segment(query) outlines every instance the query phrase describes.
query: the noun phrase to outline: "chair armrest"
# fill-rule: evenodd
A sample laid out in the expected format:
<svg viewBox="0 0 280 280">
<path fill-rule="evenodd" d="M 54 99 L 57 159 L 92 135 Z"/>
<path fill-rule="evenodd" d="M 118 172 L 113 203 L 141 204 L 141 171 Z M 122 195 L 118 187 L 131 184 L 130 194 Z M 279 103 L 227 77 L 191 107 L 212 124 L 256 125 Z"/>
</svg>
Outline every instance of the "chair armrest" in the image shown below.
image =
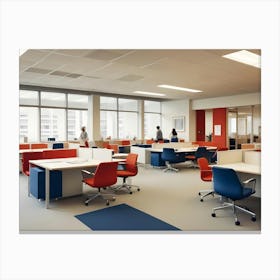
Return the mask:
<svg viewBox="0 0 280 280">
<path fill-rule="evenodd" d="M 252 183 L 252 190 L 255 191 L 256 179 L 257 178 L 251 178 L 242 182 L 244 184 L 242 185 L 247 185 L 251 183 Z"/>
<path fill-rule="evenodd" d="M 96 174 L 93 172 L 91 172 L 87 170 L 81 170 L 81 172 L 83 179 L 89 178 L 94 176 Z"/>
</svg>

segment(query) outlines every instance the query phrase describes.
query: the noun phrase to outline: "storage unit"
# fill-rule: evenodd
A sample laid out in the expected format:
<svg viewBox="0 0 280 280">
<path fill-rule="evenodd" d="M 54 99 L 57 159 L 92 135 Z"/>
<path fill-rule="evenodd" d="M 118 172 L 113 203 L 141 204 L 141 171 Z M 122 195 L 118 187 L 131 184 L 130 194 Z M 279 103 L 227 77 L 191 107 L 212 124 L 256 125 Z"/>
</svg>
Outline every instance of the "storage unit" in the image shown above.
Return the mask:
<svg viewBox="0 0 280 280">
<path fill-rule="evenodd" d="M 45 170 L 41 168 L 36 167 L 32 167 L 30 171 L 30 192 L 35 198 L 40 199 L 45 199 Z M 50 199 L 52 199 L 62 197 L 62 172 L 60 171 L 51 171 L 50 174 Z"/>
</svg>

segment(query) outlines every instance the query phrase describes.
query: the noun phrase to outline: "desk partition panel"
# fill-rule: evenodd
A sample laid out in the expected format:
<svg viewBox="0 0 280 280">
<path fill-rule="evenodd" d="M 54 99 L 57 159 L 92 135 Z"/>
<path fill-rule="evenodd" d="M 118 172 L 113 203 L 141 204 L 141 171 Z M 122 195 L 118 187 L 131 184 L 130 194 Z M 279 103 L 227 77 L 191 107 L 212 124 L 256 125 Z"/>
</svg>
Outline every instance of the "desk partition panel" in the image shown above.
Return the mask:
<svg viewBox="0 0 280 280">
<path fill-rule="evenodd" d="M 224 164 L 237 162 L 241 162 L 243 161 L 242 150 L 230 150 L 226 151 L 218 151 L 217 154 L 217 163 L 220 164 Z"/>
</svg>

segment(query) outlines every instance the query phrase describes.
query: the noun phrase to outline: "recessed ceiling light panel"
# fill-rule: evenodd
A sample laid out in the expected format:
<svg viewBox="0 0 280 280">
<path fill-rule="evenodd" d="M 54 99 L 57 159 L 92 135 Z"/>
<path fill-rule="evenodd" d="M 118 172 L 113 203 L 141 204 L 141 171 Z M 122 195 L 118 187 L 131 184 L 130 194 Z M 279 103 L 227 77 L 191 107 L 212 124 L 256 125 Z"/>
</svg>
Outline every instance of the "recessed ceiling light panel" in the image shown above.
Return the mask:
<svg viewBox="0 0 280 280">
<path fill-rule="evenodd" d="M 260 55 L 244 50 L 239 51 L 235 52 L 222 56 L 222 57 L 226 58 L 242 63 L 253 66 L 259 68 L 261 68 L 261 60 Z"/>
<path fill-rule="evenodd" d="M 165 94 L 159 93 L 150 92 L 142 91 L 134 91 L 133 93 L 141 94 L 145 95 L 158 96 L 165 96 Z"/>
<path fill-rule="evenodd" d="M 182 91 L 197 93 L 198 92 L 203 92 L 200 90 L 193 89 L 180 87 L 169 85 L 158 85 L 158 87 L 164 88 L 177 90 Z"/>
</svg>

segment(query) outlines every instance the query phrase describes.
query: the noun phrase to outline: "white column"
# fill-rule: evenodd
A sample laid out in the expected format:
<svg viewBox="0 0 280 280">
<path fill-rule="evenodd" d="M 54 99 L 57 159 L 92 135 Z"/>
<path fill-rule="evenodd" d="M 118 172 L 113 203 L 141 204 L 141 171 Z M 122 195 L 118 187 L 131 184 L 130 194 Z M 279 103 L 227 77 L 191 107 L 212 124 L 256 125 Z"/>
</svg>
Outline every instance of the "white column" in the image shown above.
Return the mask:
<svg viewBox="0 0 280 280">
<path fill-rule="evenodd" d="M 88 132 L 90 141 L 93 140 L 99 140 L 101 139 L 100 130 L 100 96 L 96 95 L 90 95 L 89 97 L 88 116 Z"/>
</svg>

